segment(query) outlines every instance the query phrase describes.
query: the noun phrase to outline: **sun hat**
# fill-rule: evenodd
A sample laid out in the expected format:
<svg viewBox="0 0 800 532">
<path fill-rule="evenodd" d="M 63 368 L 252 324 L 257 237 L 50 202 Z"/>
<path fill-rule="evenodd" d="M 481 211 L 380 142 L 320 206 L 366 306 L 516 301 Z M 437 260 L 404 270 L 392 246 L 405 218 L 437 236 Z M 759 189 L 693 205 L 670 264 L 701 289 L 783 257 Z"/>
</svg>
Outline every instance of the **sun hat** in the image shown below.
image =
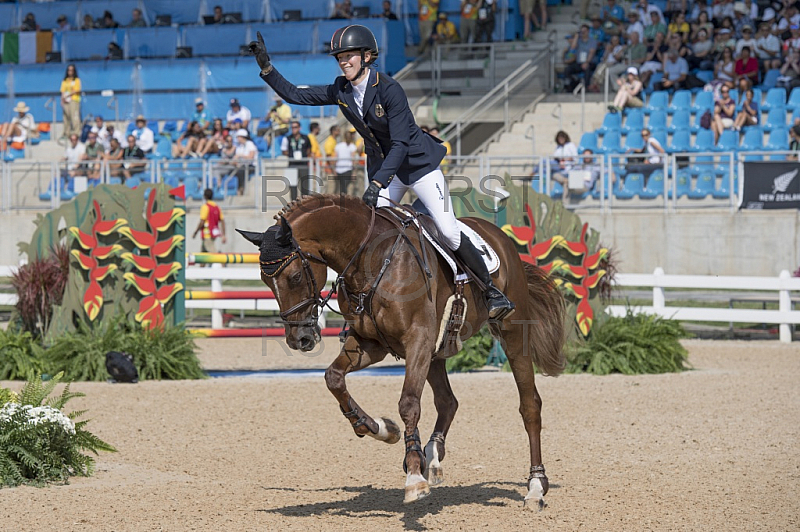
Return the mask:
<svg viewBox="0 0 800 532">
<path fill-rule="evenodd" d="M 626 73 L 636 75 L 634 76 L 638 76 L 638 69 L 635 67 L 632 66 L 627 68 Z"/>
<path fill-rule="evenodd" d="M 27 113 L 30 109 L 25 103 L 24 101 L 19 101 L 13 110 L 18 113 L 20 112 Z"/>
</svg>

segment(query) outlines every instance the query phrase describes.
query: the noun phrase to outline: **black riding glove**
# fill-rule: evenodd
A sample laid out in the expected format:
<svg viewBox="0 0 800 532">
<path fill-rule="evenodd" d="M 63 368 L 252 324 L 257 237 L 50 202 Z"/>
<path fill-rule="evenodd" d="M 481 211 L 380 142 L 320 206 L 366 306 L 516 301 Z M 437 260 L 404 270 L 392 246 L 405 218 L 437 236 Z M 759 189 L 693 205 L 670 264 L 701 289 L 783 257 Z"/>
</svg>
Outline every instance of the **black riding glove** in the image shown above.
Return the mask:
<svg viewBox="0 0 800 532">
<path fill-rule="evenodd" d="M 272 67 L 269 54 L 267 52 L 263 38 L 260 32 L 257 32 L 257 41 L 250 41 L 249 47 L 251 54 L 255 56 L 258 64 L 261 69 L 263 75 L 265 75 L 271 71 Z"/>
<path fill-rule="evenodd" d="M 369 206 L 374 208 L 378 206 L 377 205 L 378 199 L 381 191 L 381 187 L 374 181 L 371 181 L 369 185 L 362 198 L 365 203 Z"/>
</svg>

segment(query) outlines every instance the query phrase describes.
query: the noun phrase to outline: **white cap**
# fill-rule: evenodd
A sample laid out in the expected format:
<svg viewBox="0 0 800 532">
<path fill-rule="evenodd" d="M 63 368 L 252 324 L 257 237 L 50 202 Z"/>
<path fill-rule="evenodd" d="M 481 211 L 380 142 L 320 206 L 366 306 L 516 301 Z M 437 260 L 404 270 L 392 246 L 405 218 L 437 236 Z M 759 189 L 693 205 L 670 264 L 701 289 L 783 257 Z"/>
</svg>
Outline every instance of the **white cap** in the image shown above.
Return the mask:
<svg viewBox="0 0 800 532">
<path fill-rule="evenodd" d="M 243 129 L 239 129 L 238 131 L 237 129 L 235 135 L 238 137 L 247 137 L 248 135 L 247 131 Z"/>
<path fill-rule="evenodd" d="M 762 15 L 762 21 L 770 21 L 774 19 L 776 15 L 774 9 L 770 7 L 766 7 Z"/>
<path fill-rule="evenodd" d="M 632 67 L 628 67 L 626 71 L 629 74 L 633 74 L 634 76 L 638 76 L 638 70 L 636 67 L 630 66 Z"/>
</svg>

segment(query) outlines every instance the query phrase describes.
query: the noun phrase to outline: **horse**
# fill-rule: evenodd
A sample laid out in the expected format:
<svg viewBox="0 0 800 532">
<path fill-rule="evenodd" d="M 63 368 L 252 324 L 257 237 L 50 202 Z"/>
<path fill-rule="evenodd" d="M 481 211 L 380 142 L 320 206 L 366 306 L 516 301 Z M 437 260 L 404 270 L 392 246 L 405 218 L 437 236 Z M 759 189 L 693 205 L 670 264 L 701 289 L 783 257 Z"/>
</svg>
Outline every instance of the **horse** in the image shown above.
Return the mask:
<svg viewBox="0 0 800 532">
<path fill-rule="evenodd" d="M 321 340 L 317 316 L 336 290 L 340 310 L 349 326 L 339 355 L 325 371 L 325 382 L 358 437 L 368 436 L 390 444 L 400 441 L 400 427 L 389 418 L 371 418 L 347 391 L 345 376 L 381 361 L 389 354 L 405 359 L 405 376 L 399 404 L 406 450 L 403 465 L 406 475 L 404 503 L 412 503 L 430 494 L 430 487 L 442 483 L 446 438 L 458 406 L 446 373 L 446 359 L 458 353 L 460 342 L 477 333 L 489 318 L 482 292 L 469 281 L 462 289 L 466 310 L 461 331 L 455 341 L 441 342 L 440 326 L 456 288 L 451 267 L 412 223 L 416 216 L 400 216 L 396 207 L 372 209 L 359 198 L 340 195 L 310 195 L 290 203 L 274 216 L 278 222 L 262 233 L 236 230 L 260 249 L 261 280 L 275 293 L 289 348 L 309 352 Z M 516 314 L 487 323 L 493 336 L 503 342 L 520 397 L 520 411 L 529 441 L 531 465 L 523 508 L 542 510 L 549 483 L 541 457 L 540 437 L 542 401 L 534 383 L 535 365 L 543 374 L 557 376 L 564 370 L 565 306 L 557 287 L 539 267 L 522 261 L 512 241 L 497 226 L 478 218 L 462 218 L 462 222 L 479 234 L 498 255 L 501 264 L 492 281 L 516 304 Z M 434 430 L 423 451 L 419 436 L 420 399 L 426 380 L 432 388 L 437 416 Z M 326 297 L 321 296 L 329 267 L 340 274 Z"/>
</svg>

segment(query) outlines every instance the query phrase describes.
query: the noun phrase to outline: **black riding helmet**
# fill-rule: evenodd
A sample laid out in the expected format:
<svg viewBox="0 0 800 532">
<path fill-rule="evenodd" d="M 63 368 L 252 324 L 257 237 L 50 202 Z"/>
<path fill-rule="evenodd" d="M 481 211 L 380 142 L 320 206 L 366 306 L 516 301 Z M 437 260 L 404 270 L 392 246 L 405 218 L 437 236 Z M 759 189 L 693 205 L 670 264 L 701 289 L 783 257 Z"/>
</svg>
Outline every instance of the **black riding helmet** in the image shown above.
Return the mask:
<svg viewBox="0 0 800 532">
<path fill-rule="evenodd" d="M 376 39 L 373 33 L 367 27 L 360 25 L 349 25 L 335 31 L 331 39 L 329 56 L 335 56 L 343 52 L 352 51 L 360 51 L 361 55 L 361 69 L 356 77 L 360 76 L 364 68 L 375 61 L 378 57 L 379 51 Z M 371 52 L 371 57 L 369 63 L 365 63 L 365 51 Z"/>
</svg>

